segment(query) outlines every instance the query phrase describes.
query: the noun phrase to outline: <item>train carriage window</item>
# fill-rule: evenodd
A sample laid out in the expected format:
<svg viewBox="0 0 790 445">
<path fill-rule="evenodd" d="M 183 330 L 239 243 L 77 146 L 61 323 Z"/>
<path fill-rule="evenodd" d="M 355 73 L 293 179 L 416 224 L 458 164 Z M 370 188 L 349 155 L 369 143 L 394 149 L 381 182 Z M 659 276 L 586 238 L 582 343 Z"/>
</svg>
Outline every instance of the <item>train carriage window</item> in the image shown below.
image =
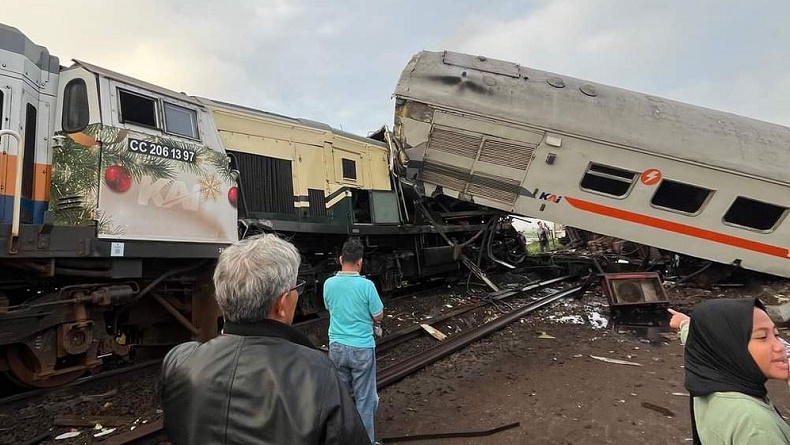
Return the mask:
<svg viewBox="0 0 790 445">
<path fill-rule="evenodd" d="M 166 102 L 164 102 L 165 132 L 194 139 L 198 139 L 197 122 L 197 115 L 196 111 Z"/>
<path fill-rule="evenodd" d="M 121 113 L 121 122 L 126 123 L 130 123 L 153 128 L 158 128 L 156 116 L 156 99 L 143 96 L 119 89 L 118 89 Z"/>
<path fill-rule="evenodd" d="M 348 179 L 355 180 L 357 179 L 356 164 L 354 160 L 342 158 L 342 173 L 343 179 Z"/>
<path fill-rule="evenodd" d="M 591 163 L 585 173 L 580 185 L 582 189 L 619 197 L 625 196 L 628 192 L 633 184 L 637 174 L 633 172 L 617 168 L 599 164 Z"/>
<path fill-rule="evenodd" d="M 652 205 L 663 208 L 691 214 L 695 214 L 700 211 L 703 205 L 711 194 L 711 190 L 683 183 L 673 181 L 664 179 L 657 189 L 651 200 Z"/>
<path fill-rule="evenodd" d="M 73 79 L 67 83 L 64 89 L 64 96 L 62 122 L 62 127 L 65 132 L 70 133 L 80 132 L 88 125 L 89 119 L 89 111 L 86 82 L 82 79 Z"/>
<path fill-rule="evenodd" d="M 768 231 L 773 229 L 787 211 L 787 208 L 759 201 L 744 197 L 737 197 L 724 216 L 724 222 L 730 224 L 763 231 Z"/>
<path fill-rule="evenodd" d="M 0 91 L 0 129 L 4 128 L 3 127 L 3 118 L 4 100 L 4 96 L 2 91 Z"/>
</svg>

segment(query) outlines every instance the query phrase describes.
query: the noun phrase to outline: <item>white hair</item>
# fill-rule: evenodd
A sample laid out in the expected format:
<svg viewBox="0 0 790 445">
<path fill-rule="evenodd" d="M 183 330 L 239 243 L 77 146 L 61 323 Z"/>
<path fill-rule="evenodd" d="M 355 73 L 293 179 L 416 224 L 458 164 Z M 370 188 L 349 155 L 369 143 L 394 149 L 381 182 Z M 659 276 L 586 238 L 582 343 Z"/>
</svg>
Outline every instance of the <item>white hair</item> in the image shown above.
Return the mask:
<svg viewBox="0 0 790 445">
<path fill-rule="evenodd" d="M 227 321 L 241 323 L 254 323 L 266 318 L 274 301 L 295 286 L 301 259 L 298 250 L 290 243 L 270 233 L 241 240 L 224 250 L 220 256 L 213 277 L 217 302 Z"/>
</svg>

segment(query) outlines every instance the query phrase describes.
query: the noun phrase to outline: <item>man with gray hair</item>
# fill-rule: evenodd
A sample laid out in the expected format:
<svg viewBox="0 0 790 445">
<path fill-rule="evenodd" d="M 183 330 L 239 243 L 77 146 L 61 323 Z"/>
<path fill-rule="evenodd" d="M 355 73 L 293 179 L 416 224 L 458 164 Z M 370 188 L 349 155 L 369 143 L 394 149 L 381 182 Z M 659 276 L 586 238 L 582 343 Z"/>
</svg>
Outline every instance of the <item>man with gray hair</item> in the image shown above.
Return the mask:
<svg viewBox="0 0 790 445">
<path fill-rule="evenodd" d="M 217 301 L 225 320 L 223 333 L 205 343 L 190 342 L 179 345 L 168 353 L 163 363 L 160 386 L 165 428 L 174 444 L 370 444 L 368 436 L 348 392 L 326 355 L 316 349 L 302 333 L 291 327 L 299 295 L 306 283 L 296 282 L 301 258 L 294 246 L 274 235 L 266 235 L 242 240 L 222 251 L 213 276 Z"/>
</svg>

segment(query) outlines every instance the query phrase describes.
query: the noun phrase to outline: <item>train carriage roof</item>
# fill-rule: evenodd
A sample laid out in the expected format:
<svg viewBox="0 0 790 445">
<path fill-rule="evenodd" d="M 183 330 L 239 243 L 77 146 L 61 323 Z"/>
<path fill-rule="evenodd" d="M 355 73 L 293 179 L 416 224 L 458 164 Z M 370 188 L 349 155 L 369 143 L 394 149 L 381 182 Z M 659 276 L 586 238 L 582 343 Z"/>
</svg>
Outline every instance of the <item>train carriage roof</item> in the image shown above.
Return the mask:
<svg viewBox="0 0 790 445">
<path fill-rule="evenodd" d="M 50 55 L 46 47 L 35 44 L 20 31 L 16 28 L 6 25 L 0 23 L 0 49 L 25 56 L 40 69 L 55 74 L 59 73 L 59 60 L 57 57 Z"/>
<path fill-rule="evenodd" d="M 92 73 L 130 85 L 138 87 L 166 97 L 175 99 L 198 106 L 202 105 L 197 99 L 184 93 L 181 93 L 122 74 L 114 71 L 91 64 L 80 60 L 74 59 L 75 66 L 81 67 Z"/>
<path fill-rule="evenodd" d="M 327 132 L 363 143 L 383 147 L 384 145 L 381 141 L 361 136 L 343 131 L 330 126 L 324 123 L 302 118 L 295 118 L 254 108 L 201 97 L 195 98 L 207 106 L 212 106 L 216 108 L 222 108 L 248 114 L 254 115 L 268 119 L 278 121 L 292 125 L 299 125 L 305 127 Z"/>
<path fill-rule="evenodd" d="M 736 115 L 538 70 L 527 68 L 508 62 L 446 51 L 436 52 L 423 51 L 413 57 L 402 73 L 395 92 L 398 97 L 426 103 L 585 138 L 589 138 L 664 156 L 677 158 L 785 183 L 790 182 L 787 166 L 790 149 L 790 128 Z"/>
</svg>

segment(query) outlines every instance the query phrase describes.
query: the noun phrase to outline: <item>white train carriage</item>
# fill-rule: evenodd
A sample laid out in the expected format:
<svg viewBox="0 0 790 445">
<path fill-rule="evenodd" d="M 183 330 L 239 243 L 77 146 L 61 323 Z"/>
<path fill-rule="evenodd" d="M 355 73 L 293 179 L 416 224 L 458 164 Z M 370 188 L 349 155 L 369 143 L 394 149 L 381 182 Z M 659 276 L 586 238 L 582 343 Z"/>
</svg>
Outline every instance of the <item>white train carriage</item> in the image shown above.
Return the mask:
<svg viewBox="0 0 790 445">
<path fill-rule="evenodd" d="M 396 89 L 395 137 L 407 162 L 406 175 L 423 183 L 426 195 L 439 193 L 523 215 L 545 219 L 705 259 L 790 278 L 790 175 L 786 169 L 790 158 L 790 131 L 787 127 L 528 68 L 513 63 L 450 52 L 422 52 L 414 56 L 403 71 Z"/>
</svg>

